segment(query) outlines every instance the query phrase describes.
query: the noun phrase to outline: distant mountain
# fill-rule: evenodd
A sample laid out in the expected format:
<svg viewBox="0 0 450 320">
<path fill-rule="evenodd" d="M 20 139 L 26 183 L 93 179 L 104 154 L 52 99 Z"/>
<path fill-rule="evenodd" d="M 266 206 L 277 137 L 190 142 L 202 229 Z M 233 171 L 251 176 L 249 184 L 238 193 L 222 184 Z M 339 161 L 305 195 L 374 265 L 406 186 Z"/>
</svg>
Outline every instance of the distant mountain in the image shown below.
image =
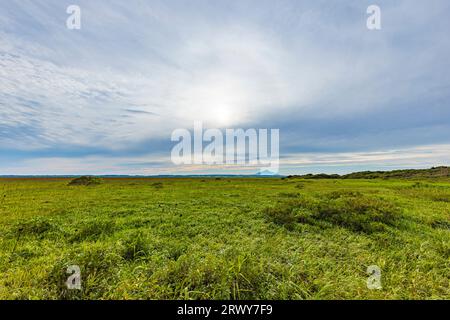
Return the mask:
<svg viewBox="0 0 450 320">
<path fill-rule="evenodd" d="M 280 176 L 280 175 L 269 170 L 263 170 L 256 173 L 256 176 Z"/>
</svg>

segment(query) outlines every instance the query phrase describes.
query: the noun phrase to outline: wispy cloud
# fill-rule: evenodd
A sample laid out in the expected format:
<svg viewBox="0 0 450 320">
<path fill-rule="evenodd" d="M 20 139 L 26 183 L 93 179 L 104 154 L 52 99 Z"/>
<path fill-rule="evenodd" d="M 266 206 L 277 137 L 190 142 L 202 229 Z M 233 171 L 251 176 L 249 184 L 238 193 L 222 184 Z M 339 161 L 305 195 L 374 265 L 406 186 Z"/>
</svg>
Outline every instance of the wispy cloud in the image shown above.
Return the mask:
<svg viewBox="0 0 450 320">
<path fill-rule="evenodd" d="M 351 171 L 358 164 L 370 166 L 401 165 L 418 166 L 425 163 L 444 162 L 445 156 L 434 146 L 449 143 L 450 91 L 450 39 L 447 34 L 450 27 L 446 14 L 450 8 L 448 1 L 440 0 L 429 3 L 418 1 L 381 1 L 383 28 L 373 33 L 365 28 L 366 9 L 370 2 L 351 1 L 344 4 L 325 1 L 259 1 L 195 2 L 191 3 L 158 1 L 77 1 L 82 9 L 82 29 L 77 31 L 65 29 L 66 8 L 70 1 L 5 1 L 0 4 L 0 159 L 15 159 L 17 166 L 1 162 L 0 169 L 3 173 L 43 171 L 43 164 L 59 172 L 57 163 L 63 164 L 60 171 L 133 172 L 144 168 L 135 163 L 167 162 L 150 170 L 185 171 L 170 165 L 170 134 L 176 127 L 192 128 L 193 121 L 203 121 L 208 127 L 234 127 L 279 128 L 281 139 L 280 151 L 285 158 L 284 166 L 290 171 L 314 165 L 340 165 Z M 430 157 L 421 157 L 427 145 Z"/>
</svg>

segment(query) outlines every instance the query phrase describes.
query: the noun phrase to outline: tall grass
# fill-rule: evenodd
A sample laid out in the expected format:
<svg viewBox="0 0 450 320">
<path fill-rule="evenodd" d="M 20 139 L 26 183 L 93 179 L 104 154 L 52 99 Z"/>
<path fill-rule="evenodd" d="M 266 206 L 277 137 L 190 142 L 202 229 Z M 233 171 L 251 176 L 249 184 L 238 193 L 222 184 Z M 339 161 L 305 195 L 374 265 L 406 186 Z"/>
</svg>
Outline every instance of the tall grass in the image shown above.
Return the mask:
<svg viewBox="0 0 450 320">
<path fill-rule="evenodd" d="M 67 179 L 1 179 L 3 199 L 0 203 L 0 298 L 7 299 L 438 299 L 449 299 L 450 241 L 450 203 L 442 200 L 450 196 L 450 182 L 426 180 L 419 183 L 399 180 L 227 179 L 105 179 L 102 184 L 70 186 Z M 70 290 L 65 286 L 67 266 L 78 265 L 81 271 L 82 290 Z M 382 272 L 382 290 L 369 290 L 366 285 L 368 265 L 378 265 Z"/>
</svg>

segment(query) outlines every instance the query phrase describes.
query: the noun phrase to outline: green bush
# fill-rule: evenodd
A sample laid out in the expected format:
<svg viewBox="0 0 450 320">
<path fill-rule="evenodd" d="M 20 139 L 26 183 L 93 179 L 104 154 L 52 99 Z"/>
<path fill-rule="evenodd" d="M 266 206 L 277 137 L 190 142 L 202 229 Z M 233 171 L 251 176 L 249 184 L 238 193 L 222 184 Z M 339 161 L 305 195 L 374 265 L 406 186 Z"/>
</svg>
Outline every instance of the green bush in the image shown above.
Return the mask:
<svg viewBox="0 0 450 320">
<path fill-rule="evenodd" d="M 156 189 L 162 189 L 163 187 L 163 183 L 161 182 L 156 182 L 151 185 Z"/>
<path fill-rule="evenodd" d="M 274 207 L 270 207 L 265 209 L 265 214 L 268 219 L 278 225 L 282 225 L 291 230 L 296 222 L 298 222 L 298 218 L 295 213 L 295 209 L 298 207 L 296 202 L 291 201 L 282 203 Z"/>
<path fill-rule="evenodd" d="M 144 236 L 143 233 L 138 231 L 139 232 L 134 232 L 127 237 L 122 243 L 123 247 L 121 253 L 122 258 L 129 261 L 133 261 L 144 257 L 148 255 L 150 250 L 147 240 Z"/>
<path fill-rule="evenodd" d="M 433 220 L 431 224 L 432 228 L 439 229 L 446 229 L 450 230 L 450 221 L 448 221 L 441 219 L 437 219 L 439 220 Z"/>
<path fill-rule="evenodd" d="M 117 269 L 121 264 L 121 258 L 115 253 L 115 248 L 102 244 L 95 244 L 87 247 L 83 247 L 83 250 L 74 250 L 57 261 L 47 276 L 46 283 L 50 290 L 56 290 L 55 293 L 58 299 L 72 300 L 83 299 L 97 299 L 107 293 L 111 288 L 111 284 L 117 281 Z M 81 276 L 81 290 L 68 289 L 66 282 L 70 274 L 67 273 L 67 267 L 73 265 L 80 266 Z"/>
<path fill-rule="evenodd" d="M 86 222 L 80 226 L 80 228 L 75 230 L 75 233 L 70 239 L 71 242 L 89 241 L 98 240 L 101 236 L 105 236 L 113 234 L 116 228 L 114 221 L 99 221 L 95 220 Z"/>
<path fill-rule="evenodd" d="M 323 198 L 301 198 L 297 200 L 280 203 L 275 207 L 267 208 L 265 211 L 266 216 L 273 222 L 292 230 L 295 224 L 299 223 L 319 226 L 323 227 L 328 224 L 343 227 L 352 231 L 367 233 L 382 231 L 388 226 L 396 225 L 401 216 L 401 212 L 398 208 L 388 201 L 372 197 L 365 196 L 359 193 L 349 192 L 342 192 L 325 195 Z"/>
<path fill-rule="evenodd" d="M 290 198 L 296 198 L 300 195 L 299 193 L 291 192 L 283 192 L 279 193 L 280 198 L 281 197 Z"/>
<path fill-rule="evenodd" d="M 83 185 L 84 186 L 97 185 L 102 183 L 103 182 L 101 178 L 90 176 L 82 176 L 72 180 L 67 184 L 70 186 L 79 186 Z"/>
<path fill-rule="evenodd" d="M 57 229 L 55 223 L 51 220 L 44 217 L 36 217 L 28 220 L 18 222 L 15 229 L 17 234 L 28 235 L 42 235 L 46 233 Z"/>
</svg>

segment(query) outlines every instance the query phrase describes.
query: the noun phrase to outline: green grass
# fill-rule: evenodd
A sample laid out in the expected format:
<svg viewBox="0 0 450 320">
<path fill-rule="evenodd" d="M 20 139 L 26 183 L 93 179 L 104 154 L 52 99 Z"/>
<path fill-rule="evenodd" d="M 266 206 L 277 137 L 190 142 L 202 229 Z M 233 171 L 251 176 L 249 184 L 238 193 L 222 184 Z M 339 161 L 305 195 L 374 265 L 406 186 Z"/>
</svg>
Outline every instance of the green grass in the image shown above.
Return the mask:
<svg viewBox="0 0 450 320">
<path fill-rule="evenodd" d="M 372 179 L 368 180 L 332 179 L 227 179 L 204 178 L 200 179 L 104 179 L 101 184 L 69 186 L 70 179 L 0 179 L 0 299 L 450 299 L 450 183 L 449 179 L 416 181 Z M 77 265 L 81 268 L 82 290 L 68 290 L 65 284 L 67 277 L 66 270 L 69 265 Z M 366 269 L 370 264 L 381 267 L 382 290 L 368 290 Z"/>
</svg>

